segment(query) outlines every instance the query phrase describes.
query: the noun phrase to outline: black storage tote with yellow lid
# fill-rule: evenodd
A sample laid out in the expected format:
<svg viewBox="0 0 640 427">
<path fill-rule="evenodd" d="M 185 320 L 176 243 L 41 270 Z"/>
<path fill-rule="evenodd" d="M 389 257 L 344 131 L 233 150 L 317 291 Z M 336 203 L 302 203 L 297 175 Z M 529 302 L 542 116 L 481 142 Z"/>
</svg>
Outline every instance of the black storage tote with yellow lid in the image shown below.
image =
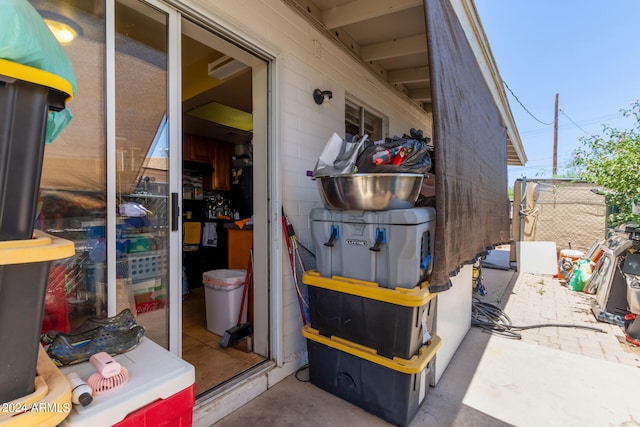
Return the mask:
<svg viewBox="0 0 640 427">
<path fill-rule="evenodd" d="M 409 359 L 394 358 L 390 359 L 379 355 L 374 350 L 340 338 L 323 336 L 307 324 L 302 330 L 302 334 L 307 340 L 310 382 L 316 386 L 355 405 L 393 424 L 405 426 L 411 422 L 425 399 L 430 384 L 431 363 L 441 343 L 440 338 L 434 335 L 428 344 L 422 346 L 417 355 Z"/>
<path fill-rule="evenodd" d="M 349 278 L 335 276 L 331 278 L 322 277 L 317 271 L 304 272 L 302 282 L 306 284 L 309 297 L 310 325 L 322 335 L 339 337 L 374 349 L 380 354 L 388 358 L 397 357 L 408 359 L 415 355 L 422 346 L 431 339 L 434 326 L 435 298 L 437 293 L 430 293 L 426 282 L 411 289 L 402 288 L 392 289 L 382 287 L 375 283 Z"/>
</svg>

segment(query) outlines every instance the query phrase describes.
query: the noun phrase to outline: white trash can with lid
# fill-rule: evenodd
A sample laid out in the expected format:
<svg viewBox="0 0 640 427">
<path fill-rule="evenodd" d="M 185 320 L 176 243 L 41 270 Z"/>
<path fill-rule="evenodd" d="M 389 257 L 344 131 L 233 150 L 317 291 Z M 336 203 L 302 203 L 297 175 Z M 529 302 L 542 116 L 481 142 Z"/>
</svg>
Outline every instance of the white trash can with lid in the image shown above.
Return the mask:
<svg viewBox="0 0 640 427">
<path fill-rule="evenodd" d="M 243 295 L 246 270 L 239 270 L 220 269 L 208 271 L 203 273 L 203 284 L 205 287 L 205 297 L 207 328 L 210 332 L 222 336 L 230 328 L 237 325 L 239 313 Z M 245 300 L 241 321 L 246 323 L 247 311 L 247 301 Z"/>
</svg>

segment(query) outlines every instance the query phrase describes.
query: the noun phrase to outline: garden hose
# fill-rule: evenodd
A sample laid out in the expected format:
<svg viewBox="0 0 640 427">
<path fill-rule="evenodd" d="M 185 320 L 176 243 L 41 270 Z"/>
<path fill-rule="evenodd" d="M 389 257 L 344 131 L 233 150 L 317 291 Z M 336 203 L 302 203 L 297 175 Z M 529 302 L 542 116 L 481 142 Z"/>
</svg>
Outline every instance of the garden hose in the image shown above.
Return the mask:
<svg viewBox="0 0 640 427">
<path fill-rule="evenodd" d="M 590 330 L 602 333 L 607 333 L 601 329 L 593 327 L 580 325 L 551 323 L 530 325 L 526 326 L 517 326 L 513 325 L 508 315 L 501 309 L 497 306 L 480 300 L 474 296 L 472 303 L 472 320 L 471 325 L 479 328 L 488 333 L 504 336 L 513 339 L 522 339 L 522 335 L 516 331 L 546 327 L 567 327 Z"/>
</svg>

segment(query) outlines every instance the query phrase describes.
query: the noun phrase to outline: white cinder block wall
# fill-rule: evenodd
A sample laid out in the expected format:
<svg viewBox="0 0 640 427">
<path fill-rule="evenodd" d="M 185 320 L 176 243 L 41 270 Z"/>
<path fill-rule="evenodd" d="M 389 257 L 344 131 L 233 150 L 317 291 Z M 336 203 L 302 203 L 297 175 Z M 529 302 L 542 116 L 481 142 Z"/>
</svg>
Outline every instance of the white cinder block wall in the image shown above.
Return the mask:
<svg viewBox="0 0 640 427">
<path fill-rule="evenodd" d="M 313 207 L 322 206 L 315 184 L 306 174 L 306 170 L 312 170 L 319 154 L 333 132 L 344 135 L 345 98 L 351 97 L 372 110 L 381 113 L 385 119 L 385 136 L 401 135 L 413 127 L 423 129 L 426 135 L 431 135 L 431 117 L 407 98 L 382 82 L 359 63 L 280 0 L 193 0 L 180 2 L 251 44 L 274 56 L 277 88 L 272 96 L 276 97 L 276 111 L 272 111 L 270 126 L 276 126 L 278 139 L 269 143 L 278 145 L 280 156 L 277 165 L 271 165 L 271 178 L 282 185 L 282 202 L 300 241 L 312 250 L 308 214 Z M 306 356 L 306 344 L 300 333 L 302 323 L 286 250 L 283 245 L 283 311 L 284 362 L 304 363 Z M 311 95 L 315 88 L 333 91 L 333 98 L 329 105 L 316 106 Z"/>
</svg>

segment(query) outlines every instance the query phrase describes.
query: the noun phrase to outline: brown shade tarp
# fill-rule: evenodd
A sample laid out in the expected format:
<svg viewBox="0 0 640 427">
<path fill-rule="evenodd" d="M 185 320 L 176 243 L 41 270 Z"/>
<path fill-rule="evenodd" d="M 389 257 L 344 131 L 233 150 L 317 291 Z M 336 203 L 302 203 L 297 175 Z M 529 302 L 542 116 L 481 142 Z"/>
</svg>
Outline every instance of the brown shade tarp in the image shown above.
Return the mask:
<svg viewBox="0 0 640 427">
<path fill-rule="evenodd" d="M 433 113 L 433 133 L 435 152 L 436 198 L 436 227 L 434 265 L 430 288 L 433 292 L 445 290 L 451 286 L 450 277 L 456 274 L 463 264 L 472 263 L 476 258 L 497 245 L 509 241 L 509 204 L 507 188 L 507 176 L 506 129 L 461 25 L 449 0 L 425 0 L 426 29 L 430 66 Z"/>
</svg>

